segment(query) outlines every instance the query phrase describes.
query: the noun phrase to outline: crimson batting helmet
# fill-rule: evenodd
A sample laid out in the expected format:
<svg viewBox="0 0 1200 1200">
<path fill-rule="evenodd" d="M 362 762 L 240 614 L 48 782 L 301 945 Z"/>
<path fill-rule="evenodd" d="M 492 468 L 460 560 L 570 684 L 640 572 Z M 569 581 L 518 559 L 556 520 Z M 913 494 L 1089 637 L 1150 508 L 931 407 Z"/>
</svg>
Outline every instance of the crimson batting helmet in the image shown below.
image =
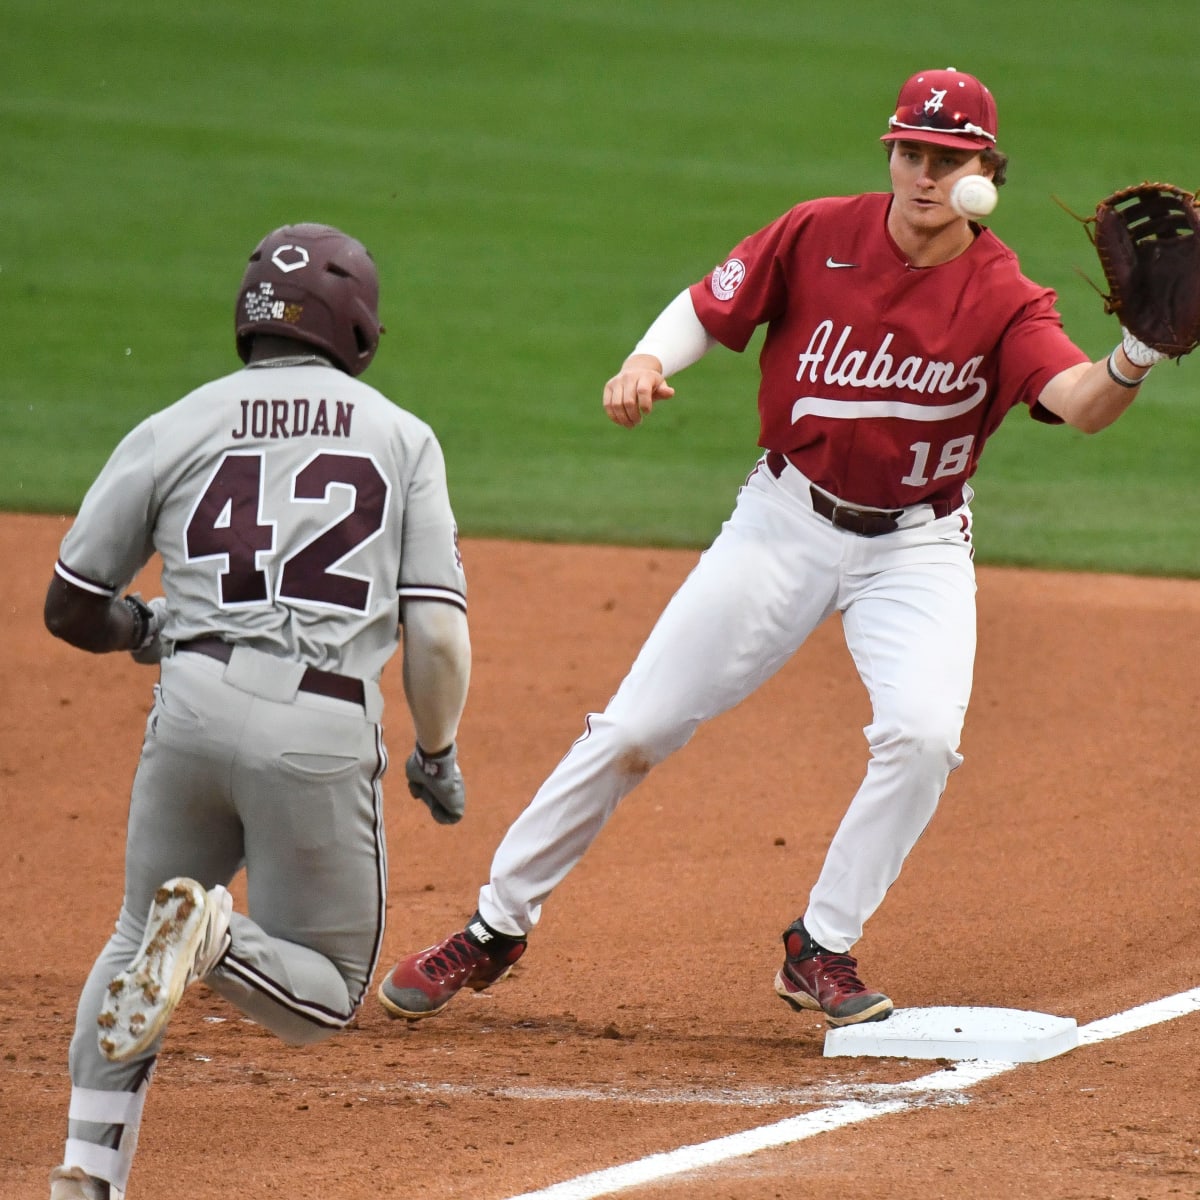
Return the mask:
<svg viewBox="0 0 1200 1200">
<path fill-rule="evenodd" d="M 378 317 L 378 277 L 373 258 L 361 243 L 330 225 L 303 223 L 279 228 L 267 235 L 252 252 L 239 290 L 235 315 L 237 349 L 242 362 L 249 362 L 252 341 L 255 335 L 270 334 L 295 339 L 315 346 L 353 377 L 362 373 L 371 362 L 383 330 Z"/>
</svg>

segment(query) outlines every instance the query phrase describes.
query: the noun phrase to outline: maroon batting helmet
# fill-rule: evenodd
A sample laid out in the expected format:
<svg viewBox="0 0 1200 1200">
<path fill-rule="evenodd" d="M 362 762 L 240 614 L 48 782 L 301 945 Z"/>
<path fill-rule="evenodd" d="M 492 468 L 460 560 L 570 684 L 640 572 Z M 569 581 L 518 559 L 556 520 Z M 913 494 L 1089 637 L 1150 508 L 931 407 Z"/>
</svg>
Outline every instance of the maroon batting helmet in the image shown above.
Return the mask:
<svg viewBox="0 0 1200 1200">
<path fill-rule="evenodd" d="M 252 253 L 240 286 L 235 315 L 237 350 L 243 362 L 248 362 L 254 336 L 268 334 L 296 339 L 316 347 L 352 376 L 360 375 L 371 362 L 383 330 L 378 317 L 378 277 L 373 259 L 361 243 L 330 225 L 303 223 L 279 228 L 266 236 Z"/>
</svg>

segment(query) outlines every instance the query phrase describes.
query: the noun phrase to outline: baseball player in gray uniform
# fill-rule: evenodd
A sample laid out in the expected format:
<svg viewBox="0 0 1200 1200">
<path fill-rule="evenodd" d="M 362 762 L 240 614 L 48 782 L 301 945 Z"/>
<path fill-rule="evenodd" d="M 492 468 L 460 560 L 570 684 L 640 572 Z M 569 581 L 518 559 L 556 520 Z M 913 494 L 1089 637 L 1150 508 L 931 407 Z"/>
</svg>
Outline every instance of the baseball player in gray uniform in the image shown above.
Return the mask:
<svg viewBox="0 0 1200 1200">
<path fill-rule="evenodd" d="M 465 796 L 455 743 L 471 670 L 465 581 L 440 445 L 430 427 L 357 378 L 374 357 L 381 333 L 376 266 L 362 244 L 329 225 L 299 224 L 269 233 L 249 259 L 237 298 L 235 339 L 245 368 L 201 387 L 138 425 L 120 443 L 86 495 L 62 546 L 45 603 L 49 631 L 90 652 L 126 651 L 161 665 L 129 807 L 123 902 L 116 927 L 83 986 L 70 1053 L 71 1092 L 64 1160 L 51 1174 L 51 1200 L 120 1200 L 124 1196 L 147 1092 L 166 1025 L 186 986 L 199 979 L 290 1045 L 315 1043 L 345 1026 L 360 1006 L 377 962 L 384 927 L 386 876 L 381 784 L 387 761 L 381 730 L 380 672 L 403 640 L 403 684 L 418 742 L 405 765 L 410 790 L 442 824 L 461 818 Z M 161 557 L 163 594 L 147 603 L 126 589 L 155 552 Z M 227 883 L 246 868 L 248 913 L 233 912 Z"/>
</svg>

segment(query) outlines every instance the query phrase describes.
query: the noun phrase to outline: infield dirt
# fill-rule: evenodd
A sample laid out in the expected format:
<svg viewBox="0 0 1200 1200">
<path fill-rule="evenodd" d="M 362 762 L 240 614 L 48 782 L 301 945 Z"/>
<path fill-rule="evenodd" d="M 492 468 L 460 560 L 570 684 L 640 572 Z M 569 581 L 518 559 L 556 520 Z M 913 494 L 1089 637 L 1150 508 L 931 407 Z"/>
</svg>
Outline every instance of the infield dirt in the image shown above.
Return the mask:
<svg viewBox="0 0 1200 1200">
<path fill-rule="evenodd" d="M 389 1021 L 371 999 L 349 1031 L 312 1050 L 287 1049 L 201 986 L 188 992 L 169 1030 L 148 1105 L 128 1197 L 464 1197 L 497 1200 L 630 1159 L 777 1121 L 883 1083 L 927 1074 L 927 1061 L 823 1058 L 823 1022 L 790 1012 L 772 993 L 782 928 L 798 914 L 865 762 L 866 699 L 833 621 L 762 691 L 703 730 L 626 800 L 592 850 L 550 899 L 527 954 L 507 981 L 419 1025 Z M 903 1005 L 994 1005 L 1074 1016 L 1081 1024 L 1200 984 L 1197 777 L 1200 773 L 1200 582 L 980 569 L 977 681 L 957 771 L 936 817 L 856 950 L 864 978 Z M 65 1061 L 79 988 L 119 911 L 126 802 L 156 673 L 121 655 L 90 657 L 50 638 L 40 611 L 65 519 L 0 517 L 5 580 L 0 809 L 6 845 L 0 859 L 0 1199 L 42 1195 L 61 1153 L 69 1091 Z M 695 552 L 466 541 L 475 670 L 460 742 L 469 800 L 460 826 L 435 826 L 395 774 L 412 736 L 395 660 L 384 677 L 391 905 L 381 973 L 397 955 L 438 940 L 470 915 L 497 841 L 595 709 L 603 707 Z M 1013 1071 L 947 1101 L 622 1194 L 631 1200 L 998 1197 L 1187 1197 L 1200 1195 L 1200 1017 L 1194 1015 Z"/>
</svg>

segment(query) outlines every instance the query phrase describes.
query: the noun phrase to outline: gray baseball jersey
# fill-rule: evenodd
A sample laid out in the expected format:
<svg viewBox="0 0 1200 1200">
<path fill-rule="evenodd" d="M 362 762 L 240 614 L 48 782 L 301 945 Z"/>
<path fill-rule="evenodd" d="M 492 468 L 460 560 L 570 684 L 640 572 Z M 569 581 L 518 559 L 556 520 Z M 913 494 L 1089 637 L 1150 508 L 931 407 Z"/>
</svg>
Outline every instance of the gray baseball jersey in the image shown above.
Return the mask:
<svg viewBox="0 0 1200 1200">
<path fill-rule="evenodd" d="M 436 599 L 465 606 L 466 589 L 440 447 L 430 427 L 359 380 L 311 359 L 312 365 L 254 365 L 207 384 L 142 422 L 121 442 L 87 494 L 61 549 L 57 572 L 76 586 L 106 594 L 120 593 L 156 550 L 161 556 L 169 614 L 162 636 L 176 642 L 216 631 L 229 640 L 322 669 L 375 680 L 398 644 L 398 599 Z"/>
</svg>

